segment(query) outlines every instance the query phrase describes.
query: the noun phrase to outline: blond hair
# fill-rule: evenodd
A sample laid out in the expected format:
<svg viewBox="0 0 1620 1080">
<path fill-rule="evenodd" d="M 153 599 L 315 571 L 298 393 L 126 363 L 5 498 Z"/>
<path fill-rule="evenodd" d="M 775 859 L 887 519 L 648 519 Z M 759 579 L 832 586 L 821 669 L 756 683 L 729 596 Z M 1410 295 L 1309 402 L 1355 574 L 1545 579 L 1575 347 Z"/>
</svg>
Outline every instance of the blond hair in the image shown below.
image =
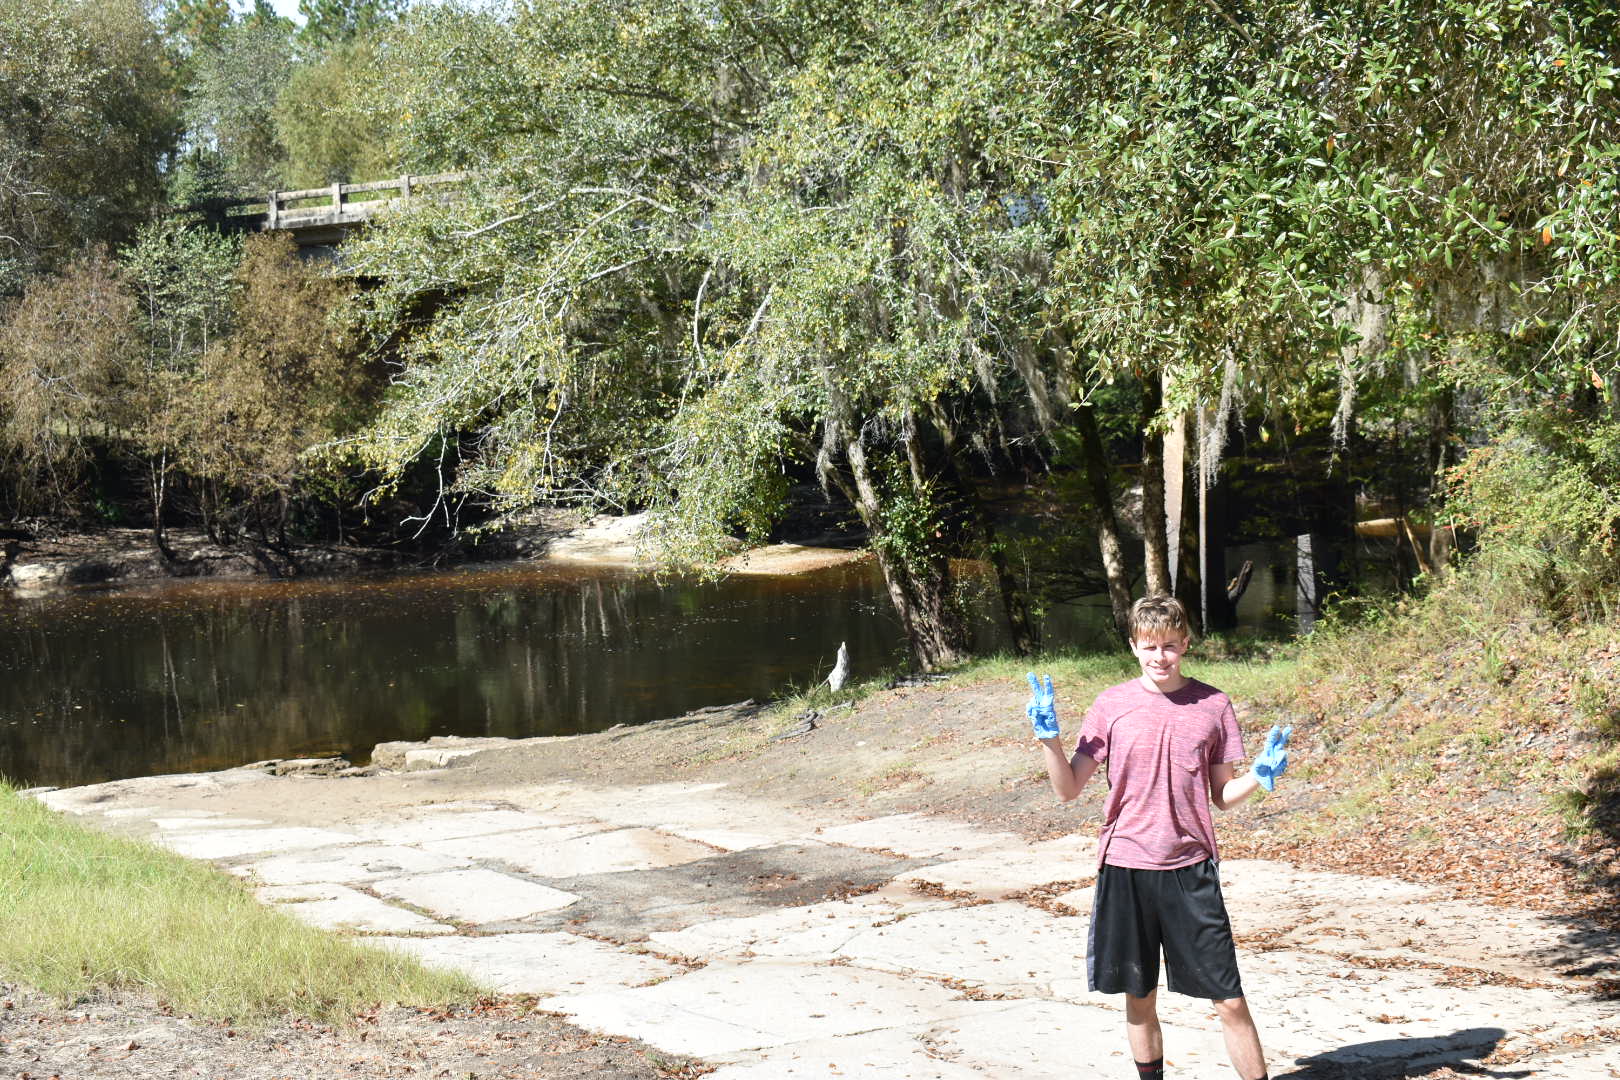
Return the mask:
<svg viewBox="0 0 1620 1080">
<path fill-rule="evenodd" d="M 1130 610 L 1128 623 L 1130 639 L 1133 643 L 1145 636 L 1157 638 L 1168 636 L 1190 637 L 1190 622 L 1185 608 L 1180 601 L 1170 596 L 1161 594 L 1145 596 L 1137 600 Z"/>
</svg>

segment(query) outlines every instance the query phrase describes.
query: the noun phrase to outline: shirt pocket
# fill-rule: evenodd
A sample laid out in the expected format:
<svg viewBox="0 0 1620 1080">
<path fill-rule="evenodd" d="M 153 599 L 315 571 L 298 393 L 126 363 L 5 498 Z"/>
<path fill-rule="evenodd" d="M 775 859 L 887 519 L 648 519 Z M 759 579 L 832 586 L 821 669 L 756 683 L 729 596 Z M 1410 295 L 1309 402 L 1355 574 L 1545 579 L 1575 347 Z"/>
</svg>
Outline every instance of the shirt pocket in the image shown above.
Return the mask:
<svg viewBox="0 0 1620 1080">
<path fill-rule="evenodd" d="M 1196 775 L 1202 775 L 1206 769 L 1206 742 L 1203 740 L 1172 737 L 1170 751 L 1172 763 L 1183 771 Z"/>
</svg>

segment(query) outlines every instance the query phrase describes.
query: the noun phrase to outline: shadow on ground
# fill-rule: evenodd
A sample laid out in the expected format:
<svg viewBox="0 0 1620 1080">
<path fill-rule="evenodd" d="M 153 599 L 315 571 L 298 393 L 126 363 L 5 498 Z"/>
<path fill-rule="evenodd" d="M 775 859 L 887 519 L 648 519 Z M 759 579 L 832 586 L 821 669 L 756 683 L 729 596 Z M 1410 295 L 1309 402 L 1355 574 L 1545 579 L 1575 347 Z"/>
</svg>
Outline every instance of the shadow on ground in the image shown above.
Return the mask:
<svg viewBox="0 0 1620 1080">
<path fill-rule="evenodd" d="M 1565 973 L 1599 979 L 1595 993 L 1603 1000 L 1620 1000 L 1620 948 L 1616 944 L 1616 933 L 1620 931 L 1620 768 L 1609 766 L 1596 771 L 1574 801 L 1589 833 L 1575 851 L 1558 859 L 1564 866 L 1596 891 L 1587 910 L 1569 913 L 1575 919 L 1587 921 L 1590 925 L 1572 929 L 1564 938 L 1569 951 L 1589 957 L 1586 963 L 1573 965 Z M 1620 716 L 1606 726 L 1620 725 Z"/>
<path fill-rule="evenodd" d="M 1347 1045 L 1325 1053 L 1295 1060 L 1294 1068 L 1277 1075 L 1294 1080 L 1399 1080 L 1403 1078 L 1425 1076 L 1445 1067 L 1461 1075 L 1514 1080 L 1532 1075 L 1529 1069 L 1494 1069 L 1478 1063 L 1493 1052 L 1506 1032 L 1499 1028 L 1471 1028 L 1443 1036 L 1379 1040 Z"/>
</svg>

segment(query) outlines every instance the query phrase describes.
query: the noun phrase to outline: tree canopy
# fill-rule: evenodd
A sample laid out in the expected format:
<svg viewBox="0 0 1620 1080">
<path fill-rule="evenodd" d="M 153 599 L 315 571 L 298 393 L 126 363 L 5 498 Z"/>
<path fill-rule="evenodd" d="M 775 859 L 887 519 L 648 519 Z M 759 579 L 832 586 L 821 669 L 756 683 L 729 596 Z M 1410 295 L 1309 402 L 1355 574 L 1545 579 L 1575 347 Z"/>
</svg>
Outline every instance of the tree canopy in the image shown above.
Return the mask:
<svg viewBox="0 0 1620 1080">
<path fill-rule="evenodd" d="M 0 162 L 0 295 L 15 295 L 30 274 L 67 264 L 87 240 L 117 241 L 132 234 L 142 212 L 160 198 L 160 163 L 178 134 L 171 83 L 166 76 L 157 31 L 137 0 L 2 0 L 0 8 Z"/>
<path fill-rule="evenodd" d="M 1188 423 L 1201 477 L 1218 485 L 1227 441 L 1316 446 L 1343 492 L 1381 482 L 1356 461 L 1373 444 L 1386 475 L 1490 532 L 1497 521 L 1568 598 L 1579 557 L 1615 540 L 1620 241 L 1618 15 L 1596 0 L 1379 0 L 1339 7 L 1275 0 L 1247 5 L 854 0 L 590 0 L 561 4 L 306 3 L 303 32 L 263 10 L 241 15 L 198 0 L 165 6 L 162 71 L 128 48 L 157 32 L 139 9 L 51 0 L 50 31 L 90 59 L 66 65 L 21 39 L 22 16 L 0 3 L 0 31 L 28 55 L 4 70 L 6 156 L 0 190 L 13 284 L 78 257 L 86 240 L 112 240 L 138 296 L 153 296 L 157 233 L 124 250 L 111 211 L 141 206 L 165 171 L 172 191 L 327 183 L 374 172 L 472 170 L 478 182 L 379 223 L 343 252 L 373 353 L 394 363 L 392 383 L 371 410 L 348 382 L 324 405 L 309 378 L 337 378 L 356 343 L 321 340 L 296 361 L 270 338 L 302 332 L 284 322 L 249 340 L 245 278 L 225 308 L 185 274 L 199 311 L 227 311 L 234 344 L 196 348 L 200 316 L 143 325 L 148 369 L 205 373 L 251 353 L 226 382 L 249 399 L 248 369 L 270 357 L 314 418 L 299 429 L 389 489 L 430 471 L 434 498 L 503 515 L 555 501 L 649 510 L 671 558 L 702 561 L 736 540 L 767 537 L 800 485 L 815 480 L 862 519 L 920 663 L 945 664 L 965 648 L 953 558 L 988 559 L 1016 630 L 1037 589 L 1013 564 L 1048 532 L 1082 535 L 1119 612 L 1138 573 L 1166 589 L 1172 536 L 1159 510 L 1164 438 Z M 1019 530 L 988 504 L 999 478 L 1047 492 L 1067 516 Z M 1502 504 L 1533 475 L 1537 492 L 1585 490 L 1600 512 L 1562 517 L 1544 500 Z M 290 491 L 312 458 L 288 443 L 265 490 Z M 184 155 L 174 155 L 176 101 L 184 101 Z M 116 98 L 126 78 L 146 96 Z"/>
</svg>

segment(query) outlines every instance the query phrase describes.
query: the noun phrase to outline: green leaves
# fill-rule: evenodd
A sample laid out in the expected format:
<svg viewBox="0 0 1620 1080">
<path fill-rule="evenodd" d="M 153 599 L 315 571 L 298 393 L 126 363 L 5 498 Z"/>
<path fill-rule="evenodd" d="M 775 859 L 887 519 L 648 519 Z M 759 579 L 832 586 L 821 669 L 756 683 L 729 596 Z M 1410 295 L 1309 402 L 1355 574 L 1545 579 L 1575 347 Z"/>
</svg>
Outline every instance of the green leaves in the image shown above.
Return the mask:
<svg viewBox="0 0 1620 1080">
<path fill-rule="evenodd" d="M 588 2 L 507 10 L 414 9 L 379 48 L 362 100 L 416 168 L 475 168 L 485 179 L 457 203 L 425 207 L 347 251 L 355 268 L 380 284 L 367 300 L 378 339 L 397 343 L 404 364 L 379 420 L 361 441 L 373 461 L 397 472 L 453 446 L 456 487 L 513 510 L 534 499 L 576 498 L 653 507 L 678 547 L 710 551 L 729 533 L 763 534 L 778 509 L 784 474 L 816 462 L 828 483 L 851 483 L 850 444 L 903 467 L 881 506 L 930 505 L 942 489 L 938 462 L 906 457 L 919 445 L 1040 439 L 1088 387 L 1172 374 L 1172 406 L 1246 398 L 1264 412 L 1344 425 L 1359 386 L 1404 417 L 1453 387 L 1491 401 L 1540 400 L 1613 352 L 1620 279 L 1620 104 L 1614 99 L 1616 15 L 1586 3 L 1569 19 L 1515 0 L 1385 0 L 1348 8 L 1272 0 L 1235 23 L 1204 5 L 917 5 Z"/>
</svg>

